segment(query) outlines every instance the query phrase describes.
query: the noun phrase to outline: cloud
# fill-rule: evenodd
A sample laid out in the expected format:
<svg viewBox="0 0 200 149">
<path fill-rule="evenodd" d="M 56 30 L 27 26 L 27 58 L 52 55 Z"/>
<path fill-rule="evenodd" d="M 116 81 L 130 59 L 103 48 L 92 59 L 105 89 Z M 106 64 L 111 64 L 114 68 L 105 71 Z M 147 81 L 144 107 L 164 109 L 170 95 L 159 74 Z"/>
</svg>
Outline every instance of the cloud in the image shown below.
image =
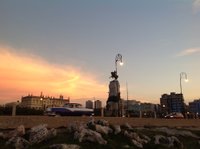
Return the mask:
<svg viewBox="0 0 200 149">
<path fill-rule="evenodd" d="M 183 56 L 194 55 L 192 54 L 200 53 L 200 48 L 192 48 L 184 50 L 177 54 L 178 57 Z"/>
<path fill-rule="evenodd" d="M 194 14 L 196 14 L 200 12 L 200 0 L 194 0 L 193 5 L 193 10 Z"/>
<path fill-rule="evenodd" d="M 11 47 L 0 46 L 0 79 L 1 77 L 0 86 L 0 103 L 4 100 L 20 100 L 21 96 L 24 96 L 30 93 L 30 94 L 39 95 L 41 91 L 46 95 L 53 96 L 59 96 L 61 93 L 64 97 L 79 98 L 83 98 L 81 97 L 87 98 L 92 97 L 103 98 L 107 96 L 106 91 L 107 93 L 107 88 L 105 84 L 98 82 L 96 76 L 92 74 L 87 74 L 80 69 L 73 66 L 67 65 L 57 65 L 46 61 L 39 57 L 32 55 L 20 53 L 16 53 L 17 49 L 9 48 Z"/>
</svg>

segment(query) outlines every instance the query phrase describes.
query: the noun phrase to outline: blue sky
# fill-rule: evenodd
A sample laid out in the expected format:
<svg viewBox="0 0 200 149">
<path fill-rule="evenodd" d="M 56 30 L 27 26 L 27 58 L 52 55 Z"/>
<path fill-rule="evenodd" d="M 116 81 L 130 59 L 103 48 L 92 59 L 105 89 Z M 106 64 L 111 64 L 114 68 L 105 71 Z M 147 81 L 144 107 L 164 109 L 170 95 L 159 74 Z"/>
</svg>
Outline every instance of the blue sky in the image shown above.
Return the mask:
<svg viewBox="0 0 200 149">
<path fill-rule="evenodd" d="M 131 99 L 159 103 L 159 99 L 162 93 L 180 92 L 179 81 L 179 73 L 186 72 L 190 81 L 183 84 L 184 97 L 187 102 L 200 97 L 199 90 L 200 79 L 198 74 L 200 73 L 199 67 L 200 45 L 199 41 L 200 37 L 200 0 L 95 0 L 37 0 L 20 0 L 16 1 L 6 0 L 0 0 L 0 44 L 2 53 L 6 53 L 15 57 L 22 57 L 29 58 L 33 63 L 50 67 L 53 66 L 64 70 L 64 67 L 69 67 L 79 75 L 81 80 L 91 80 L 86 82 L 96 82 L 93 84 L 100 87 L 101 94 L 93 91 L 91 83 L 88 90 L 78 96 L 73 93 L 68 92 L 66 88 L 60 89 L 57 94 L 63 94 L 72 98 L 94 98 L 106 99 L 107 95 L 110 72 L 114 70 L 114 61 L 115 57 L 118 53 L 122 54 L 124 63 L 123 67 L 118 66 L 119 79 L 121 86 L 122 98 L 126 98 L 126 82 L 128 82 L 129 96 Z M 19 95 L 32 92 L 26 88 L 18 90 L 18 94 L 14 94 L 15 90 L 10 82 L 6 82 L 6 77 L 2 75 L 7 85 L 6 91 L 0 92 L 1 100 L 8 99 L 20 98 Z M 83 85 L 82 89 L 76 87 L 74 90 L 77 94 L 81 92 L 83 88 L 87 88 L 87 84 L 83 83 L 76 86 Z M 45 87 L 39 89 L 49 94 L 56 94 L 52 92 Z M 24 81 L 23 77 L 17 78 L 13 75 L 11 79 Z M 9 69 L 13 73 L 21 70 Z M 1 61 L 2 65 L 10 63 Z M 34 94 L 39 93 L 39 90 L 35 90 Z M 0 67 L 5 72 L 5 66 Z M 30 80 L 35 81 L 33 76 Z M 50 73 L 56 70 L 51 69 Z M 25 66 L 26 60 L 23 61 Z M 21 64 L 19 69 L 23 67 Z"/>
</svg>

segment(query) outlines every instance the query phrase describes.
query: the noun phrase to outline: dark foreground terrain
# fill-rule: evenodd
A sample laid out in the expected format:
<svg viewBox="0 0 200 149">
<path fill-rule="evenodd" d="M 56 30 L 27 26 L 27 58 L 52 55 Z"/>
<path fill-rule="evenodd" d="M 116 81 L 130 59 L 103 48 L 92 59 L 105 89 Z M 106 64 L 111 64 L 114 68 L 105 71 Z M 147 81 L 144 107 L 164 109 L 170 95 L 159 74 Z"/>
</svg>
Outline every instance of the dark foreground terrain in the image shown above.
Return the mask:
<svg viewBox="0 0 200 149">
<path fill-rule="evenodd" d="M 93 148 L 98 149 L 135 149 L 139 148 L 150 149 L 200 149 L 200 127 L 184 127 L 144 126 L 133 126 L 128 123 L 124 122 L 122 125 L 112 124 L 105 120 L 94 120 L 94 119 L 87 122 L 74 122 L 70 123 L 67 127 L 52 128 L 48 128 L 48 125 L 42 124 L 37 126 L 30 129 L 26 129 L 23 125 L 13 130 L 6 130 L 4 129 L 0 130 L 0 149 L 22 149 L 24 148 L 31 149 L 89 149 Z"/>
</svg>

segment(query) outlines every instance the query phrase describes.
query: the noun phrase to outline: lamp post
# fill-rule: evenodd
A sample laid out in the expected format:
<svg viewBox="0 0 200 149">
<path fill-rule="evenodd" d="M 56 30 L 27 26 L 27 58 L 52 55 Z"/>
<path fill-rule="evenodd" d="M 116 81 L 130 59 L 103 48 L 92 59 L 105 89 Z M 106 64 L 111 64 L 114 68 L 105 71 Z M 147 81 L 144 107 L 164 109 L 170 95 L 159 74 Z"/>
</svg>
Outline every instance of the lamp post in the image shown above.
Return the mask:
<svg viewBox="0 0 200 149">
<path fill-rule="evenodd" d="M 141 103 L 139 102 L 138 106 L 139 104 L 139 118 L 142 118 L 142 114 L 141 107 Z"/>
<path fill-rule="evenodd" d="M 123 65 L 122 59 L 122 55 L 121 54 L 117 54 L 115 58 L 115 70 L 117 75 L 117 64 L 118 60 L 120 63 L 118 64 Z"/>
<path fill-rule="evenodd" d="M 123 62 L 122 62 L 122 55 L 121 54 L 117 54 L 115 58 L 115 71 L 116 71 L 116 75 L 117 75 L 117 64 L 119 62 L 119 64 L 122 66 L 123 65 Z M 120 109 L 121 107 L 120 107 L 120 91 L 118 90 L 118 116 L 120 116 L 120 110 L 122 112 L 122 109 Z M 119 88 L 118 89 L 119 89 Z"/>
<path fill-rule="evenodd" d="M 128 100 L 128 83 L 126 81 L 126 85 L 127 95 L 127 103 L 126 107 L 127 105 L 126 113 L 127 117 L 129 117 L 129 113 Z"/>
<path fill-rule="evenodd" d="M 185 72 L 181 72 L 180 75 L 180 92 L 182 95 L 182 78 L 185 78 L 185 81 L 188 82 L 187 75 Z"/>
</svg>

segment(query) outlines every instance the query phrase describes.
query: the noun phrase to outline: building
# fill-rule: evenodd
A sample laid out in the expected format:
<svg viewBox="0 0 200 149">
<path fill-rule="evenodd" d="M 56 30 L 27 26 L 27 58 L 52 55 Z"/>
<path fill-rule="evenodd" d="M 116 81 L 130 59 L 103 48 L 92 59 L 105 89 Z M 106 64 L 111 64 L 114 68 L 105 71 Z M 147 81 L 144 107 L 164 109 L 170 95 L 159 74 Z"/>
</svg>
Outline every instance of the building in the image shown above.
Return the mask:
<svg viewBox="0 0 200 149">
<path fill-rule="evenodd" d="M 176 94 L 175 92 L 171 92 L 168 96 L 168 94 L 163 94 L 160 99 L 161 111 L 164 114 L 168 114 L 174 112 L 178 112 L 185 113 L 185 106 L 183 96 L 183 94 Z"/>
<path fill-rule="evenodd" d="M 140 102 L 135 100 L 123 100 L 124 110 L 127 111 L 127 110 L 130 111 L 139 111 L 139 106 Z"/>
<path fill-rule="evenodd" d="M 101 109 L 102 107 L 102 102 L 100 100 L 96 100 L 94 103 L 94 108 L 97 109 Z"/>
<path fill-rule="evenodd" d="M 141 103 L 141 110 L 147 112 L 152 112 L 156 111 L 156 104 L 148 103 Z"/>
<path fill-rule="evenodd" d="M 47 96 L 43 96 L 42 94 L 39 96 L 37 96 L 29 95 L 21 98 L 21 102 L 20 106 L 23 107 L 33 108 L 38 109 L 45 109 L 49 107 L 60 107 L 70 102 L 70 101 L 69 97 L 68 99 L 64 99 L 64 98 L 61 94 L 59 98 L 51 97 Z"/>
<path fill-rule="evenodd" d="M 126 115 L 128 116 L 139 117 L 155 117 L 155 112 L 157 112 L 157 105 L 152 103 L 141 103 L 140 101 L 134 100 L 125 100 L 123 101 L 124 103 L 124 111 L 126 111 Z"/>
<path fill-rule="evenodd" d="M 87 100 L 85 106 L 86 104 L 86 108 L 93 109 L 93 101 L 89 100 Z"/>
<path fill-rule="evenodd" d="M 194 102 L 189 102 L 189 112 L 193 114 L 198 114 L 196 115 L 200 114 L 200 99 L 196 100 L 192 101 Z"/>
</svg>

